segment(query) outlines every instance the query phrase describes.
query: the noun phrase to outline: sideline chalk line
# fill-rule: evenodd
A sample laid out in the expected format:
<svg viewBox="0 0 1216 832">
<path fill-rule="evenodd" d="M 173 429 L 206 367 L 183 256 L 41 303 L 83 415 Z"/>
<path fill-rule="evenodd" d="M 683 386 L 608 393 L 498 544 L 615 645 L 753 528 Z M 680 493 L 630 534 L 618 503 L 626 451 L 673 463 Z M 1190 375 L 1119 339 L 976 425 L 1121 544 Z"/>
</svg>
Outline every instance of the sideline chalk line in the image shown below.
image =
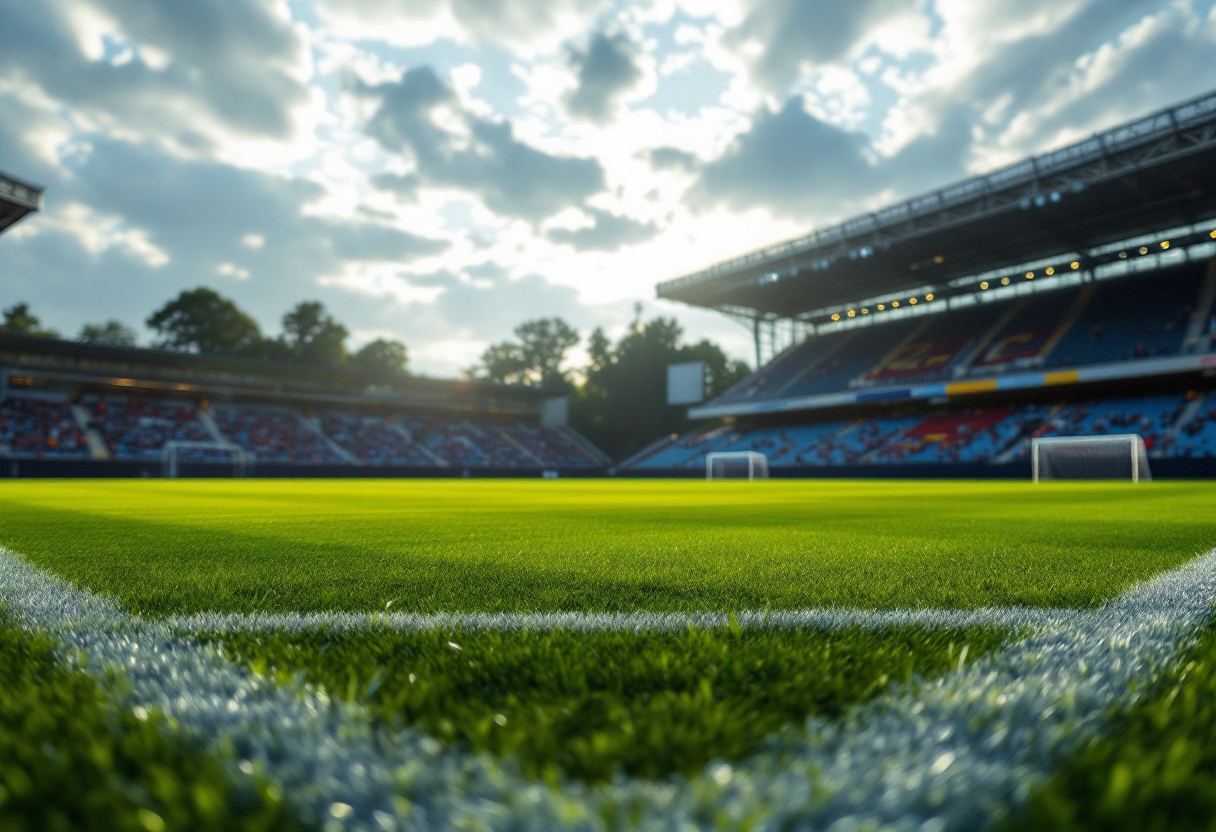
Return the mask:
<svg viewBox="0 0 1216 832">
<path fill-rule="evenodd" d="M 408 631 L 451 630 L 552 631 L 647 631 L 680 632 L 692 627 L 718 630 L 730 626 L 730 613 L 595 613 L 571 612 L 525 613 L 348 613 L 342 612 L 278 613 L 211 613 L 167 617 L 161 620 L 170 629 L 183 633 L 204 632 L 215 633 L 301 632 L 322 629 L 344 634 L 372 629 L 388 629 Z M 847 628 L 880 629 L 891 627 L 958 628 L 973 626 L 989 626 L 1012 630 L 1049 625 L 1074 612 L 1070 610 L 1021 607 L 960 610 L 934 609 L 907 609 L 887 611 L 848 609 L 816 609 L 777 611 L 742 611 L 733 614 L 738 626 L 750 629 L 807 629 L 826 630 Z"/>
<path fill-rule="evenodd" d="M 606 816 L 625 828 L 656 829 L 734 827 L 759 816 L 759 828 L 872 828 L 931 832 L 989 826 L 1048 774 L 1053 763 L 1099 731 L 1109 710 L 1130 705 L 1209 621 L 1216 594 L 1216 552 L 1136 586 L 1098 610 L 1051 611 L 1051 626 L 919 689 L 905 689 L 853 709 L 843 722 L 808 719 L 804 738 L 775 740 L 738 766 L 711 762 L 697 777 L 649 781 L 622 777 L 603 787 L 568 782 L 552 787 L 522 778 L 513 762 L 449 749 L 415 729 L 374 729 L 363 707 L 329 700 L 321 691 L 280 688 L 227 662 L 216 648 L 201 645 L 169 624 L 130 617 L 115 602 L 78 589 L 0 548 L 0 599 L 19 622 L 51 631 L 61 642 L 66 661 L 83 652 L 93 674 L 120 667 L 131 687 L 124 705 L 160 709 L 212 749 L 229 737 L 239 757 L 256 762 L 278 784 L 303 820 L 325 830 L 468 829 L 604 829 Z"/>
</svg>

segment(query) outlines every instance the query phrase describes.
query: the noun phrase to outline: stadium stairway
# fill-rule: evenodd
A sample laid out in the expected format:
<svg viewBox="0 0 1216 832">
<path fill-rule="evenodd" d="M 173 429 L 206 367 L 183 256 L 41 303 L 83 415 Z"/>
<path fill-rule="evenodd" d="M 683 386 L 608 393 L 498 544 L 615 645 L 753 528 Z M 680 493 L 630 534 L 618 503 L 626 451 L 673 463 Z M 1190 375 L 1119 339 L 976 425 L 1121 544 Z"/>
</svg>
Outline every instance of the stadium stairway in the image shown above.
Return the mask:
<svg viewBox="0 0 1216 832">
<path fill-rule="evenodd" d="M 422 443 L 416 441 L 411 431 L 400 424 L 395 416 L 385 420 L 391 428 L 405 438 L 413 447 L 439 467 L 446 468 L 451 467 L 450 463 L 444 458 L 433 452 Z"/>
<path fill-rule="evenodd" d="M 552 428 L 572 442 L 588 456 L 596 465 L 602 466 L 611 465 L 611 458 L 578 432 L 569 426 Z"/>
<path fill-rule="evenodd" d="M 489 426 L 489 430 L 495 435 L 513 447 L 538 466 L 544 467 L 547 464 L 539 457 L 529 449 L 506 432 L 494 426 Z"/>
<path fill-rule="evenodd" d="M 1163 437 L 1162 448 L 1153 450 L 1157 453 L 1150 456 L 1163 456 L 1171 450 L 1180 432 L 1199 412 L 1205 401 L 1209 398 L 1209 394 L 1199 394 L 1192 397 L 1181 411 L 1173 424 Z"/>
<path fill-rule="evenodd" d="M 1209 261 L 1207 271 L 1199 295 L 1196 307 L 1187 328 L 1184 338 L 1182 351 L 1189 354 L 1209 352 L 1212 344 L 1210 336 L 1205 338 L 1207 325 L 1211 319 L 1211 311 L 1216 298 L 1216 258 Z"/>
<path fill-rule="evenodd" d="M 346 462 L 350 464 L 358 465 L 363 464 L 356 456 L 325 433 L 316 417 L 308 417 L 301 414 L 298 416 L 303 423 L 325 441 L 332 450 Z"/>
<path fill-rule="evenodd" d="M 95 427 L 92 426 L 88 411 L 83 405 L 75 404 L 70 407 L 73 418 L 88 442 L 91 458 L 101 460 L 110 459 L 111 455 L 105 442 Z"/>
<path fill-rule="evenodd" d="M 202 407 L 197 407 L 197 413 L 200 421 L 204 426 L 210 436 L 212 441 L 217 442 L 226 442 L 228 441 L 224 436 L 208 411 Z"/>
</svg>

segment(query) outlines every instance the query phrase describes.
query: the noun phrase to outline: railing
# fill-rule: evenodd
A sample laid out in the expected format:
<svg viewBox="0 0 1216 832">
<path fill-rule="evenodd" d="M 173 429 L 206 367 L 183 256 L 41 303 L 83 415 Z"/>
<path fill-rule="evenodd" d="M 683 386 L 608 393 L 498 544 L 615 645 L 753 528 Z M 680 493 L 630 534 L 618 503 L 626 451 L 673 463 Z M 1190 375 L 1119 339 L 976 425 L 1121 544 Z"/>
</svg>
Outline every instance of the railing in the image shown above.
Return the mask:
<svg viewBox="0 0 1216 832">
<path fill-rule="evenodd" d="M 41 196 L 41 190 L 32 186 L 27 185 L 0 174 L 0 197 L 20 204 L 36 211 L 40 206 Z"/>
</svg>

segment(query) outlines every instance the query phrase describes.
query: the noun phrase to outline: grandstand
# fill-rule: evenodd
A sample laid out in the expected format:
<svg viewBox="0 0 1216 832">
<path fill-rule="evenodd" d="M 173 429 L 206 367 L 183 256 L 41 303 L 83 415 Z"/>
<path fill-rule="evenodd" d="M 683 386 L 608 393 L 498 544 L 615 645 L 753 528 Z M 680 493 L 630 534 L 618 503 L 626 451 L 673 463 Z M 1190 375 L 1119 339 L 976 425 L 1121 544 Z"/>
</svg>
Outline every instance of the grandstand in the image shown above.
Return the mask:
<svg viewBox="0 0 1216 832">
<path fill-rule="evenodd" d="M 31 213 L 41 209 L 42 192 L 40 188 L 21 181 L 3 173 L 0 173 L 0 234 Z"/>
<path fill-rule="evenodd" d="M 1137 432 L 1167 475 L 1216 475 L 1216 191 L 1216 92 L 1072 145 L 662 284 L 657 295 L 729 314 L 752 328 L 759 370 L 714 400 L 689 411 L 709 425 L 689 435 L 664 439 L 620 465 L 635 474 L 691 474 L 702 470 L 707 452 L 757 450 L 767 454 L 774 475 L 868 474 L 1021 475 L 1033 437 Z"/>
<path fill-rule="evenodd" d="M 436 476 L 536 475 L 551 469 L 570 476 L 599 473 L 609 460 L 564 423 L 564 398 L 541 389 L 476 382 L 461 382 L 84 343 L 0 332 L 0 460 L 0 476 L 159 476 L 162 453 L 169 442 L 227 443 L 241 447 L 258 476 Z M 210 449 L 186 449 L 178 469 L 189 475 L 229 475 L 234 470 L 229 455 Z"/>
</svg>

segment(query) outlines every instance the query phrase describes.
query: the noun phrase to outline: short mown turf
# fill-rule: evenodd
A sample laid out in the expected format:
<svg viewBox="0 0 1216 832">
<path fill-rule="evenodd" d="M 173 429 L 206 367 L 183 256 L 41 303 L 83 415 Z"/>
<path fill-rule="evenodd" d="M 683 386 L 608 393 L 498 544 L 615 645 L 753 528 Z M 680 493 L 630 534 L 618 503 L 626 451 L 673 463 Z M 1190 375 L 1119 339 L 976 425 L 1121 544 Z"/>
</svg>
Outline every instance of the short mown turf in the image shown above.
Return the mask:
<svg viewBox="0 0 1216 832">
<path fill-rule="evenodd" d="M 1011 634 L 991 629 L 775 630 L 733 628 L 718 630 L 689 629 L 683 632 L 424 632 L 378 629 L 341 633 L 311 632 L 228 634 L 220 639 L 231 656 L 254 670 L 292 683 L 302 679 L 324 688 L 334 697 L 365 701 L 380 722 L 414 724 L 437 739 L 471 749 L 516 757 L 530 776 L 564 775 L 592 782 L 608 779 L 617 772 L 656 779 L 676 772 L 692 776 L 711 760 L 740 761 L 781 729 L 797 729 L 810 714 L 832 719 L 847 708 L 916 678 L 935 677 L 1002 644 Z"/>
<path fill-rule="evenodd" d="M 1216 484 L 1171 482 L 1152 484 L 900 481 L 785 481 L 713 483 L 698 481 L 386 481 L 382 480 L 232 481 L 8 481 L 0 482 L 0 542 L 80 586 L 114 596 L 134 612 L 382 610 L 389 601 L 400 611 L 721 610 L 839 606 L 862 607 L 1091 606 L 1113 596 L 1130 584 L 1177 565 L 1216 544 Z"/>
</svg>

